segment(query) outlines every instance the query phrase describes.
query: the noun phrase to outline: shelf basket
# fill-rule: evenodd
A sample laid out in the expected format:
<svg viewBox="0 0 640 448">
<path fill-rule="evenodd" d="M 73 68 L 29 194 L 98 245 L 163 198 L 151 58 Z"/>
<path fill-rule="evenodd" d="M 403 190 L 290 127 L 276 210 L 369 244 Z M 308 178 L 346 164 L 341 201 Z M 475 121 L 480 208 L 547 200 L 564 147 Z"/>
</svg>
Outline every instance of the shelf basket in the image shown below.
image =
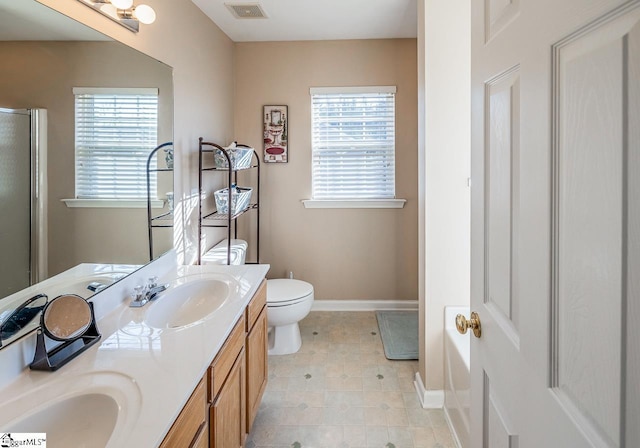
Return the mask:
<svg viewBox="0 0 640 448">
<path fill-rule="evenodd" d="M 227 152 L 231 160 L 232 170 L 240 170 L 247 169 L 251 167 L 252 158 L 254 150 L 250 147 L 244 147 L 238 146 L 238 147 L 227 149 Z M 217 149 L 214 156 L 215 166 L 219 169 L 229 169 L 229 163 L 221 149 Z"/>
<path fill-rule="evenodd" d="M 232 196 L 231 215 L 243 212 L 249 206 L 253 188 L 233 187 Z M 218 214 L 229 214 L 229 209 L 228 198 L 229 200 L 228 187 L 214 192 L 215 203 Z"/>
</svg>

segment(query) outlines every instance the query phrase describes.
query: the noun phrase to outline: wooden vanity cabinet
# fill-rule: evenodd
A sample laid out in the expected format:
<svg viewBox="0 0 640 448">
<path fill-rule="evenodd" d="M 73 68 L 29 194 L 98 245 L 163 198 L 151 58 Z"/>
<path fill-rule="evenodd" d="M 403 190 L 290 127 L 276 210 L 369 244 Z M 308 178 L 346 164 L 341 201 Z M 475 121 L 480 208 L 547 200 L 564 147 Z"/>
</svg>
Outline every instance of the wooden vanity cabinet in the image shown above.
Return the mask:
<svg viewBox="0 0 640 448">
<path fill-rule="evenodd" d="M 244 403 L 245 397 L 244 348 L 239 354 L 229 373 L 223 386 L 214 401 L 210 409 L 210 448 L 239 448 L 244 446 L 246 436 L 245 423 L 245 407 Z"/>
<path fill-rule="evenodd" d="M 203 446 L 197 444 L 204 434 L 206 440 L 206 421 L 207 393 L 206 382 L 204 378 L 199 383 L 171 428 L 159 448 L 186 448 Z"/>
<path fill-rule="evenodd" d="M 257 412 L 267 383 L 267 328 L 266 279 L 260 286 L 208 369 L 207 374 L 198 385 L 159 448 L 242 448 Z"/>
<path fill-rule="evenodd" d="M 246 333 L 245 314 L 239 320 L 211 365 L 209 372 L 209 400 L 211 401 L 209 427 L 210 436 L 209 441 L 211 448 L 238 448 L 243 447 L 246 436 L 246 398 L 245 355 L 244 348 Z"/>
<path fill-rule="evenodd" d="M 247 392 L 246 409 L 246 426 L 247 434 L 251 429 L 256 415 L 267 383 L 268 371 L 267 347 L 268 339 L 266 296 L 266 279 L 260 286 L 246 310 L 246 329 L 247 333 L 245 346 L 246 358 L 246 388 Z"/>
<path fill-rule="evenodd" d="M 201 428 L 198 433 L 191 447 L 192 448 L 209 448 L 209 430 L 208 425 L 204 424 Z"/>
</svg>

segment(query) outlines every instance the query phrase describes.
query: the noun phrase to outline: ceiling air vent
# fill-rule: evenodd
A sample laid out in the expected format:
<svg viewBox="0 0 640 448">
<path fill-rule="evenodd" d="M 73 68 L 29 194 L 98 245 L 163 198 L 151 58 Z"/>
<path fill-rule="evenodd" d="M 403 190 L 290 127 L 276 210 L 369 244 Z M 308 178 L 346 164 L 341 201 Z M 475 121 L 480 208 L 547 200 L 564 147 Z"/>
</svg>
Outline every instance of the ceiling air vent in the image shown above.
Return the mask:
<svg viewBox="0 0 640 448">
<path fill-rule="evenodd" d="M 267 16 L 259 3 L 225 3 L 225 5 L 237 19 L 252 19 L 267 18 Z"/>
</svg>

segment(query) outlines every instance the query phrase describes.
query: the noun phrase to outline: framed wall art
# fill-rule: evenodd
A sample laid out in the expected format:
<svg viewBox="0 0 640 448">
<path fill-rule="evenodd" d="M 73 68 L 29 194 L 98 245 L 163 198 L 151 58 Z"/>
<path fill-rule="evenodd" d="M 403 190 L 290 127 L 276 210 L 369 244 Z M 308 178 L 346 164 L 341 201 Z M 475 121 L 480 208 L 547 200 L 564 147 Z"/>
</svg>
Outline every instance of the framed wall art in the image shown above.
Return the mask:
<svg viewBox="0 0 640 448">
<path fill-rule="evenodd" d="M 263 109 L 263 123 L 264 145 L 264 163 L 284 163 L 288 162 L 288 106 L 284 105 L 265 105 Z"/>
</svg>

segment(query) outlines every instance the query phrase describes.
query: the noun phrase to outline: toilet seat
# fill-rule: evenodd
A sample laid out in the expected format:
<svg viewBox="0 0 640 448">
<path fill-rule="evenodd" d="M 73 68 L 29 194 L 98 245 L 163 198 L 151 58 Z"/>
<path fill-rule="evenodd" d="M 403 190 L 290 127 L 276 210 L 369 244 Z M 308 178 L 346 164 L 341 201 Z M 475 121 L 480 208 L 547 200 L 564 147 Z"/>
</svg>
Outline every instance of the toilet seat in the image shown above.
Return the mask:
<svg viewBox="0 0 640 448">
<path fill-rule="evenodd" d="M 272 308 L 277 307 L 290 306 L 313 298 L 314 290 L 312 285 L 304 281 L 293 279 L 273 279 L 267 281 L 267 306 Z"/>
</svg>

